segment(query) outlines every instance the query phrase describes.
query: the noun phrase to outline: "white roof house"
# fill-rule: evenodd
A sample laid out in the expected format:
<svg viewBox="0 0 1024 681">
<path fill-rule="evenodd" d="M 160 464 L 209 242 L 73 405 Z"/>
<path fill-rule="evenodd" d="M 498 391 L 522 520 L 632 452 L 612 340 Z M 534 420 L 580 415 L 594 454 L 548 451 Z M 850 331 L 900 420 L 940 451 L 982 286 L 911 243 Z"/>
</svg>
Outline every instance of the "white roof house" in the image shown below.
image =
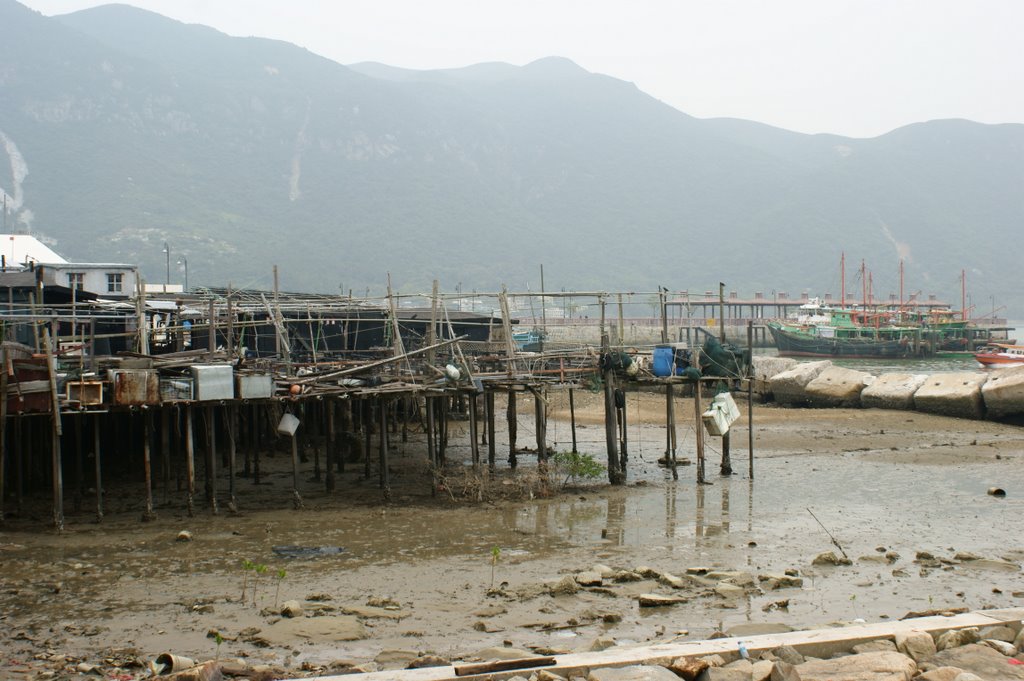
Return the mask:
<svg viewBox="0 0 1024 681">
<path fill-rule="evenodd" d="M 25 234 L 0 234 L 0 252 L 7 267 L 24 265 L 30 262 L 53 264 L 64 264 L 68 261 L 33 236 Z"/>
</svg>

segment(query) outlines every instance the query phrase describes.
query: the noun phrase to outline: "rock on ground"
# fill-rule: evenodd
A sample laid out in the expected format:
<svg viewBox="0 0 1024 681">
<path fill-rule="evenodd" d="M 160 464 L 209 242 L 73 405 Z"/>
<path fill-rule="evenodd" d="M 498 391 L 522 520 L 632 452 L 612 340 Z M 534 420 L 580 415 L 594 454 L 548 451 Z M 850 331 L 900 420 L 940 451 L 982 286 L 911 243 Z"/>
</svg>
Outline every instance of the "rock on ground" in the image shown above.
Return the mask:
<svg viewBox="0 0 1024 681">
<path fill-rule="evenodd" d="M 935 663 L 940 665 L 956 667 L 976 675 L 985 681 L 1008 681 L 1024 679 L 1024 669 L 1020 666 L 1015 666 L 1008 663 L 1009 658 L 988 646 L 972 643 L 963 646 L 939 651 L 933 659 Z"/>
<path fill-rule="evenodd" d="M 917 662 L 929 659 L 937 653 L 936 648 L 935 641 L 929 633 L 921 631 L 909 631 L 907 632 L 898 632 L 895 636 L 895 642 L 898 651 L 910 657 Z"/>
<path fill-rule="evenodd" d="M 914 395 L 915 408 L 920 411 L 955 417 L 977 419 L 983 417 L 984 411 L 981 389 L 989 376 L 976 372 L 954 372 L 942 374 L 932 374 Z"/>
<path fill-rule="evenodd" d="M 877 639 L 879 640 L 870 641 L 860 644 L 854 645 L 852 649 L 855 654 L 870 652 L 891 651 L 896 651 L 896 646 L 894 642 L 887 639 Z"/>
<path fill-rule="evenodd" d="M 855 408 L 861 406 L 861 391 L 868 385 L 874 381 L 874 376 L 868 373 L 836 366 L 829 366 L 805 386 L 805 393 L 808 404 L 812 407 L 829 408 L 836 408 L 840 407 Z"/>
<path fill-rule="evenodd" d="M 964 671 L 959 668 L 946 666 L 930 670 L 921 674 L 915 681 L 954 681 Z"/>
<path fill-rule="evenodd" d="M 1024 413 L 1024 365 L 991 372 L 981 391 L 987 415 L 993 418 L 997 418 Z"/>
<path fill-rule="evenodd" d="M 801 681 L 909 681 L 917 671 L 917 666 L 912 659 L 900 653 L 883 651 L 852 655 L 833 659 L 809 661 L 795 667 Z"/>
<path fill-rule="evenodd" d="M 958 647 L 979 641 L 980 639 L 979 633 L 977 627 L 971 627 L 962 629 L 946 631 L 939 636 L 936 642 L 937 651 L 942 651 L 946 649 Z"/>
<path fill-rule="evenodd" d="M 923 384 L 928 377 L 924 374 L 894 373 L 886 373 L 879 376 L 861 392 L 861 406 L 865 408 L 877 408 L 903 410 L 914 410 L 914 394 Z"/>
<path fill-rule="evenodd" d="M 588 681 L 678 681 L 679 677 L 665 667 L 650 665 L 638 665 L 629 667 L 613 668 L 601 668 L 592 670 L 587 677 Z"/>
<path fill-rule="evenodd" d="M 827 360 L 812 362 L 800 363 L 788 370 L 773 376 L 769 381 L 770 389 L 778 403 L 790 406 L 804 406 L 807 402 L 805 386 L 833 364 Z"/>
</svg>

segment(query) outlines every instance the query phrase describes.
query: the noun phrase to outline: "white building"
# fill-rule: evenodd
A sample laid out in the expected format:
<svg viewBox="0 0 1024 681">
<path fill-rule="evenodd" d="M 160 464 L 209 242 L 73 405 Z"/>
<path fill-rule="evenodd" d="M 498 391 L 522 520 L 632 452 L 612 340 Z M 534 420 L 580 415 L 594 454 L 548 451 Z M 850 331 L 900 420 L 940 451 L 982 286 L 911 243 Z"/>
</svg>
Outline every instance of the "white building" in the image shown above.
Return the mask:
<svg viewBox="0 0 1024 681">
<path fill-rule="evenodd" d="M 3 273 L 33 271 L 37 273 L 37 280 L 44 286 L 57 286 L 76 291 L 85 291 L 96 295 L 101 298 L 116 299 L 134 297 L 138 282 L 138 269 L 135 265 L 119 263 L 71 263 L 34 237 L 22 234 L 0 234 L 0 269 Z"/>
</svg>

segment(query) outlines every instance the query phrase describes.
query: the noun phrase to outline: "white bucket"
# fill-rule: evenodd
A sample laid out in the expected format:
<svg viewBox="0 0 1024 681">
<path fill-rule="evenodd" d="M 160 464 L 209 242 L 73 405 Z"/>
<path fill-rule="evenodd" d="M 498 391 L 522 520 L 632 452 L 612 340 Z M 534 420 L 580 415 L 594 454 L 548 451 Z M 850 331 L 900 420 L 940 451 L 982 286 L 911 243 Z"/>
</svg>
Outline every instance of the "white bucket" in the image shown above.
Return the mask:
<svg viewBox="0 0 1024 681">
<path fill-rule="evenodd" d="M 277 428 L 278 433 L 284 434 L 290 436 L 294 436 L 300 424 L 299 418 L 290 413 L 285 413 L 282 417 Z"/>
</svg>

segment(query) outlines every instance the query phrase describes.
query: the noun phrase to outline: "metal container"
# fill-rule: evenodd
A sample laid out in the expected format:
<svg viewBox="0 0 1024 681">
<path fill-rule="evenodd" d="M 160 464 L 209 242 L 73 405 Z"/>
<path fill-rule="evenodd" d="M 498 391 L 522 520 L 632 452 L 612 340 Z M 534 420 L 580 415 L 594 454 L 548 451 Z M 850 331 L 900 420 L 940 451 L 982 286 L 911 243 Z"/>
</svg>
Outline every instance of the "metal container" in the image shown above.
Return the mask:
<svg viewBox="0 0 1024 681">
<path fill-rule="evenodd" d="M 229 400 L 234 398 L 233 366 L 227 365 L 191 365 L 191 370 L 194 383 L 194 396 L 197 401 L 204 401 Z"/>
<path fill-rule="evenodd" d="M 113 389 L 113 404 L 126 406 L 133 405 L 158 404 L 160 400 L 158 375 L 156 371 L 143 369 L 118 369 L 110 372 Z"/>
<path fill-rule="evenodd" d="M 103 404 L 103 383 L 99 381 L 82 381 L 70 380 L 65 383 L 66 393 L 66 397 L 69 402 L 77 402 L 81 405 L 88 406 Z"/>
<path fill-rule="evenodd" d="M 274 392 L 274 383 L 270 374 L 239 374 L 235 376 L 237 397 L 241 399 L 263 399 L 272 397 Z"/>
<path fill-rule="evenodd" d="M 161 377 L 159 381 L 160 393 L 161 401 L 166 402 L 189 401 L 193 400 L 193 379 L 190 377 Z"/>
</svg>

